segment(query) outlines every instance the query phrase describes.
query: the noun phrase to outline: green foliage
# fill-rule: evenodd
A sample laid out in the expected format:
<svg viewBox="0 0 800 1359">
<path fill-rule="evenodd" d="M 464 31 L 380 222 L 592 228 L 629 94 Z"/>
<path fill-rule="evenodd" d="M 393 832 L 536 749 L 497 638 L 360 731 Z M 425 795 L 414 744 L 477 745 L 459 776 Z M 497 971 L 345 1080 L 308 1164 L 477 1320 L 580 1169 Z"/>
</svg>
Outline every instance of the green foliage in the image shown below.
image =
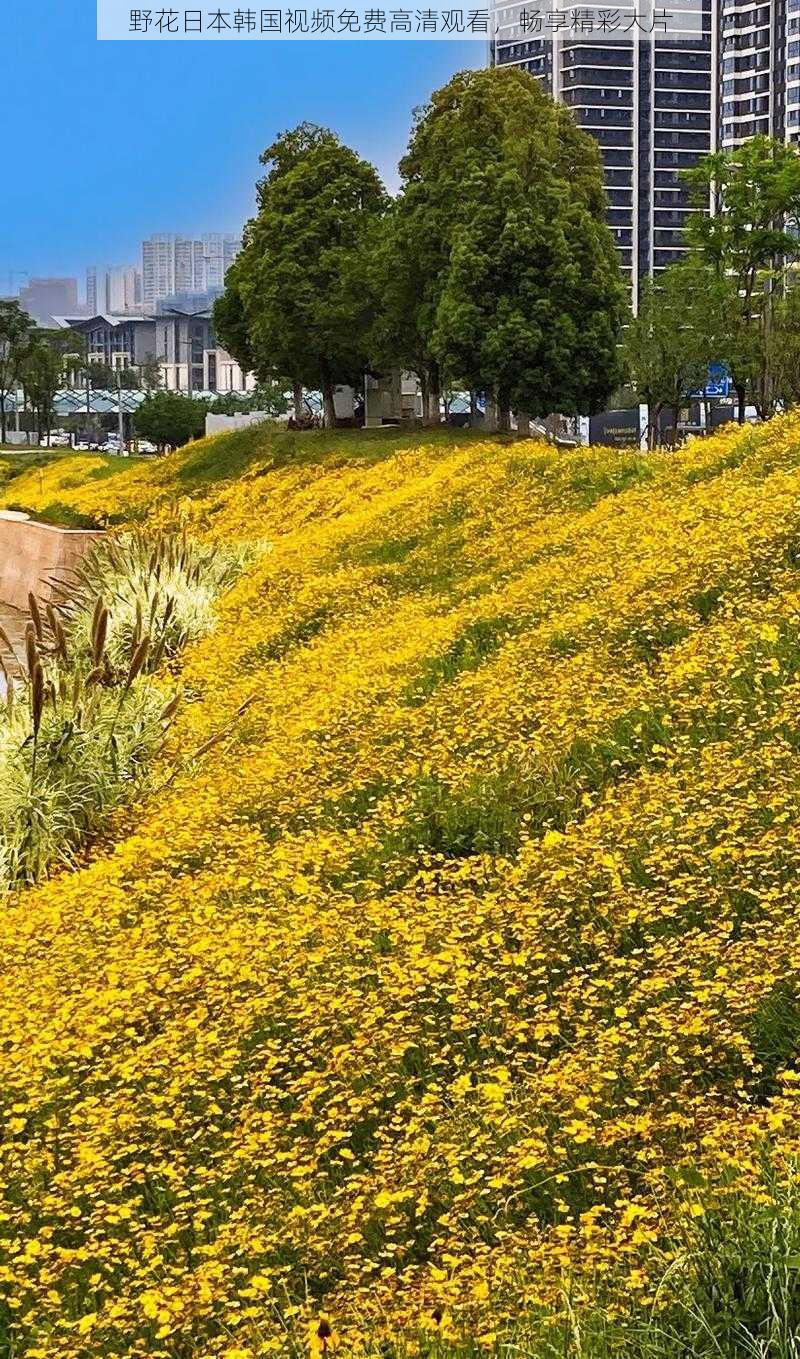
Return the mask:
<svg viewBox="0 0 800 1359">
<path fill-rule="evenodd" d="M 77 847 L 94 832 L 106 814 L 130 795 L 162 737 L 164 700 L 148 683 L 138 683 L 121 695 L 113 688 L 67 686 L 47 701 L 35 743 L 29 696 L 11 702 L 0 719 L 0 892 L 37 879 L 58 861 L 70 863 Z"/>
<path fill-rule="evenodd" d="M 134 413 L 134 426 L 137 434 L 154 442 L 162 449 L 167 445 L 178 447 L 204 434 L 205 418 L 208 408 L 208 402 L 173 391 L 161 391 L 149 394 Z"/>
<path fill-rule="evenodd" d="M 5 442 L 7 429 L 6 416 L 6 405 L 8 397 L 15 388 L 21 372 L 22 364 L 33 326 L 32 320 L 20 307 L 17 301 L 10 300 L 0 300 L 0 444 Z"/>
<path fill-rule="evenodd" d="M 246 227 L 244 248 L 226 279 L 226 293 L 215 309 L 215 324 L 221 339 L 240 359 L 246 359 L 262 381 L 273 379 L 276 372 L 289 374 L 292 382 L 323 390 L 327 424 L 334 424 L 333 389 L 337 383 L 359 384 L 368 359 L 367 339 L 375 308 L 365 284 L 367 249 L 372 223 L 385 211 L 386 194 L 375 170 L 326 129 L 305 124 L 277 139 L 261 156 L 268 172 L 258 186 L 259 213 Z"/>
<path fill-rule="evenodd" d="M 136 368 L 118 368 L 100 361 L 93 360 L 87 363 L 83 371 L 84 381 L 88 380 L 91 387 L 97 391 L 116 391 L 119 385 L 125 390 L 140 390 L 140 379 Z"/>
<path fill-rule="evenodd" d="M 709 359 L 727 362 L 738 395 L 740 420 L 744 418 L 744 404 L 748 390 L 763 417 L 771 414 L 784 394 L 773 373 L 783 348 L 779 315 L 785 265 L 797 259 L 800 219 L 800 152 L 796 146 L 758 135 L 734 150 L 717 151 L 700 159 L 684 176 L 697 211 L 687 221 L 686 238 L 691 248 L 690 263 L 698 267 L 699 316 Z M 794 377 L 788 386 L 800 385 L 800 379 Z"/>
<path fill-rule="evenodd" d="M 493 391 L 502 405 L 512 405 L 531 414 L 599 409 L 619 379 L 616 342 L 626 303 L 612 238 L 603 218 L 605 204 L 599 154 L 593 139 L 577 128 L 568 110 L 545 94 L 536 80 L 516 68 L 462 72 L 433 96 L 418 118 L 409 150 L 401 165 L 405 183 L 397 206 L 396 236 L 401 265 L 416 281 L 415 326 L 442 368 L 472 388 Z"/>
<path fill-rule="evenodd" d="M 51 427 L 54 397 L 75 365 L 83 361 L 83 356 L 79 351 L 81 340 L 73 332 L 52 330 L 38 330 L 30 332 L 25 340 L 19 363 L 18 377 L 25 389 L 29 406 L 33 409 L 39 436 L 48 433 Z"/>
<path fill-rule="evenodd" d="M 648 405 L 648 441 L 651 448 L 656 441 L 659 416 L 664 408 L 677 412 L 691 391 L 703 386 L 706 380 L 709 362 L 716 352 L 715 340 L 709 340 L 709 324 L 703 322 L 703 312 L 707 318 L 706 295 L 700 290 L 697 267 L 679 264 L 669 267 L 655 279 L 644 279 L 637 316 L 631 319 L 624 338 L 623 359 L 629 379 L 638 395 Z"/>
<path fill-rule="evenodd" d="M 516 1326 L 497 1335 L 490 1344 L 469 1333 L 439 1333 L 437 1315 L 421 1337 L 398 1335 L 396 1344 L 383 1341 L 365 1353 L 387 1359 L 406 1359 L 423 1354 L 428 1359 L 794 1359 L 800 1354 L 800 1210 L 796 1166 L 790 1165 L 781 1175 L 766 1162 L 764 1172 L 765 1187 L 759 1198 L 730 1190 L 705 1205 L 709 1192 L 700 1175 L 688 1167 L 679 1173 L 684 1180 L 687 1228 L 665 1231 L 654 1249 L 660 1262 L 660 1277 L 655 1278 L 655 1300 L 639 1301 L 633 1296 L 625 1309 L 604 1308 L 603 1280 L 598 1280 L 598 1297 L 589 1303 L 575 1300 L 568 1285 L 552 1309 L 538 1307 L 520 1315 Z"/>
<path fill-rule="evenodd" d="M 219 395 L 211 402 L 210 409 L 215 413 L 230 415 L 259 412 L 272 416 L 284 415 L 289 409 L 289 402 L 286 395 L 286 383 L 278 380 L 265 380 L 260 382 L 252 392 L 232 392 Z"/>
<path fill-rule="evenodd" d="M 687 227 L 687 240 L 718 274 L 731 274 L 747 299 L 753 294 L 761 269 L 772 268 L 778 259 L 797 257 L 800 222 L 800 152 L 796 146 L 761 135 L 752 137 L 736 149 L 716 152 L 701 158 L 693 168 L 683 173 L 698 212 L 691 217 Z"/>
<path fill-rule="evenodd" d="M 175 656 L 186 644 L 206 634 L 212 627 L 214 598 L 232 583 L 241 570 L 247 555 L 233 548 L 211 547 L 189 538 L 184 531 L 164 532 L 155 539 L 144 528 L 100 539 L 75 570 L 64 607 L 70 620 L 69 635 L 73 645 L 83 649 L 89 644 L 95 600 L 102 595 L 114 601 L 105 648 L 112 666 L 120 667 L 145 631 L 153 641 L 144 670 L 157 670 L 162 660 Z"/>
<path fill-rule="evenodd" d="M 478 669 L 481 664 L 498 650 L 519 628 L 518 621 L 507 614 L 492 618 L 478 619 L 468 625 L 443 653 L 430 659 L 409 691 L 408 698 L 413 703 L 424 702 L 440 684 L 447 683 L 461 673 Z"/>
</svg>

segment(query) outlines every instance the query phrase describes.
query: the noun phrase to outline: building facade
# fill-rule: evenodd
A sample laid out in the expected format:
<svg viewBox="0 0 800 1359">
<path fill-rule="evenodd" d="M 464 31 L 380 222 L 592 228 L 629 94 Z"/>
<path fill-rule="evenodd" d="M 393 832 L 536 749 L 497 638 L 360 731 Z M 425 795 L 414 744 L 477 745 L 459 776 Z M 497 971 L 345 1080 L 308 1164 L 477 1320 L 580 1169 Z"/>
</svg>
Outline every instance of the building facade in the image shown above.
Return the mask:
<svg viewBox="0 0 800 1359">
<path fill-rule="evenodd" d="M 720 144 L 725 148 L 735 146 L 753 135 L 764 134 L 789 142 L 800 141 L 800 0 L 770 0 L 754 3 L 747 0 L 720 0 L 720 38 L 722 94 Z"/>
<path fill-rule="evenodd" d="M 63 316 L 54 319 L 59 326 L 77 331 L 85 338 L 89 362 L 99 362 L 117 369 L 135 368 L 156 359 L 160 366 L 162 387 L 167 390 L 206 394 L 251 391 L 256 386 L 254 377 L 243 372 L 237 362 L 217 343 L 210 309 L 187 311 L 163 303 L 154 316 L 99 313 L 91 317 Z"/>
<path fill-rule="evenodd" d="M 152 359 L 156 351 L 156 325 L 153 319 L 142 316 L 123 315 L 115 316 L 103 313 L 99 313 L 89 317 L 80 317 L 69 315 L 54 318 L 57 324 L 63 328 L 75 330 L 84 337 L 88 360 L 121 369 L 135 367 Z"/>
<path fill-rule="evenodd" d="M 218 345 L 214 332 L 212 312 L 208 306 L 195 310 L 177 305 L 168 300 L 158 305 L 155 319 L 156 331 L 156 355 L 161 366 L 165 388 L 172 390 L 215 392 L 220 394 L 251 391 L 255 386 L 255 379 L 242 371 L 236 360 Z"/>
<path fill-rule="evenodd" d="M 701 0 L 701 13 L 695 16 L 696 35 L 671 37 L 658 32 L 582 42 L 572 32 L 547 39 L 519 33 L 519 5 L 496 9 L 497 36 L 491 47 L 495 65 L 517 64 L 532 72 L 552 95 L 567 104 L 574 112 L 577 123 L 596 138 L 601 151 L 608 204 L 607 217 L 630 288 L 632 303 L 637 305 L 641 279 L 680 258 L 684 249 L 683 228 L 690 205 L 679 174 L 716 146 L 718 41 L 717 0 Z"/>
<path fill-rule="evenodd" d="M 142 313 L 142 279 L 140 271 L 134 265 L 113 267 L 100 271 L 97 266 L 91 266 L 87 269 L 86 280 L 86 312 L 88 316 L 93 316 L 99 312 L 117 315 Z"/>
<path fill-rule="evenodd" d="M 177 293 L 200 293 L 222 288 L 227 270 L 241 247 L 241 238 L 233 234 L 210 233 L 196 239 L 165 233 L 152 236 L 142 243 L 142 301 L 145 310 L 152 311 L 160 301 Z"/>
</svg>

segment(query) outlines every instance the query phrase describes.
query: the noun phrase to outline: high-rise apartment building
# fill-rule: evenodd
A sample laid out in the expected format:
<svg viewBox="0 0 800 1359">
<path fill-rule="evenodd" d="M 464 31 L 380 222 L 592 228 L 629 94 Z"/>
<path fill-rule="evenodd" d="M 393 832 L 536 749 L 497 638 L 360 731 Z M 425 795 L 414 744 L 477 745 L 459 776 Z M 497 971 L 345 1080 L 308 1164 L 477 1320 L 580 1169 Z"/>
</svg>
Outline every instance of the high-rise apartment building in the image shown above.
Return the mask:
<svg viewBox="0 0 800 1359">
<path fill-rule="evenodd" d="M 86 307 L 89 315 L 94 316 L 103 313 L 115 315 L 134 314 L 142 309 L 142 275 L 136 267 L 132 266 L 118 266 L 99 272 L 96 266 L 92 266 L 87 270 L 86 283 Z"/>
<path fill-rule="evenodd" d="M 191 238 L 173 234 L 157 234 L 142 243 L 143 304 L 146 311 L 152 311 L 159 300 L 181 293 L 202 293 L 222 287 L 227 270 L 241 246 L 241 239 L 233 234 L 211 233 L 198 238 Z"/>
<path fill-rule="evenodd" d="M 553 95 L 572 107 L 577 123 L 596 138 L 600 147 L 609 206 L 607 217 L 636 305 L 641 278 L 679 259 L 684 248 L 682 230 L 689 207 L 680 172 L 716 146 L 718 29 L 715 0 L 700 0 L 701 9 L 677 36 L 655 30 L 651 33 L 583 41 L 570 30 L 551 39 L 519 32 L 520 5 L 497 8 L 498 33 L 491 50 L 495 64 L 518 64 L 531 71 Z"/>
<path fill-rule="evenodd" d="M 766 134 L 785 141 L 797 142 L 800 138 L 800 0 L 719 0 L 722 102 L 720 140 L 721 147 L 731 147 L 756 134 Z"/>
<path fill-rule="evenodd" d="M 140 272 L 133 266 L 110 267 L 105 276 L 105 310 L 109 313 L 115 315 L 136 313 L 142 306 L 142 280 Z"/>
<path fill-rule="evenodd" d="M 98 312 L 98 272 L 96 266 L 91 266 L 87 269 L 86 278 L 86 309 L 89 316 L 95 316 Z"/>
</svg>

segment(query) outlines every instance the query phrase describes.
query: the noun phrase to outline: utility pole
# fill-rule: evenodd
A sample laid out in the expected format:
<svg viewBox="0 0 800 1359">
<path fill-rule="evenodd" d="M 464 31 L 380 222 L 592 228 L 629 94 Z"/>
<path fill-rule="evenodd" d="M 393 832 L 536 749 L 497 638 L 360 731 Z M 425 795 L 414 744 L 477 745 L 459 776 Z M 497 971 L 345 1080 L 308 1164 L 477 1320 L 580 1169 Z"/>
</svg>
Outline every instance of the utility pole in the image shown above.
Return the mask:
<svg viewBox="0 0 800 1359">
<path fill-rule="evenodd" d="M 118 368 L 117 375 L 118 413 L 119 447 L 120 454 L 124 453 L 125 445 L 124 420 L 122 398 L 121 372 Z"/>
</svg>

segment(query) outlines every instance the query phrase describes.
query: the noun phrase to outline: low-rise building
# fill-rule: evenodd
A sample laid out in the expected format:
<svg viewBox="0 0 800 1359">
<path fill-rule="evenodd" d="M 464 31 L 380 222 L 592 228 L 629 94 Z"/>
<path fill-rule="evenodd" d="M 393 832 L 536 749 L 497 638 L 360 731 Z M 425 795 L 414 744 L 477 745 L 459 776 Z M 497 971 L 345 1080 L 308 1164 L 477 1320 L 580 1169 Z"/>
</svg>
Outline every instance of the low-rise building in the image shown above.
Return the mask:
<svg viewBox="0 0 800 1359">
<path fill-rule="evenodd" d="M 89 362 L 101 362 L 113 368 L 135 368 L 156 359 L 161 369 L 162 385 L 165 389 L 196 393 L 248 392 L 255 388 L 255 379 L 242 371 L 236 360 L 217 344 L 210 306 L 194 310 L 166 303 L 160 303 L 155 315 L 136 315 L 100 313 L 91 317 L 61 316 L 53 318 L 59 326 L 75 330 L 85 337 Z"/>
<path fill-rule="evenodd" d="M 156 331 L 156 355 L 161 366 L 166 388 L 171 390 L 223 392 L 250 392 L 256 385 L 254 377 L 243 372 L 236 360 L 219 346 L 213 329 L 213 314 L 210 307 L 193 308 L 174 304 L 167 300 L 158 305 L 155 319 Z"/>
</svg>

